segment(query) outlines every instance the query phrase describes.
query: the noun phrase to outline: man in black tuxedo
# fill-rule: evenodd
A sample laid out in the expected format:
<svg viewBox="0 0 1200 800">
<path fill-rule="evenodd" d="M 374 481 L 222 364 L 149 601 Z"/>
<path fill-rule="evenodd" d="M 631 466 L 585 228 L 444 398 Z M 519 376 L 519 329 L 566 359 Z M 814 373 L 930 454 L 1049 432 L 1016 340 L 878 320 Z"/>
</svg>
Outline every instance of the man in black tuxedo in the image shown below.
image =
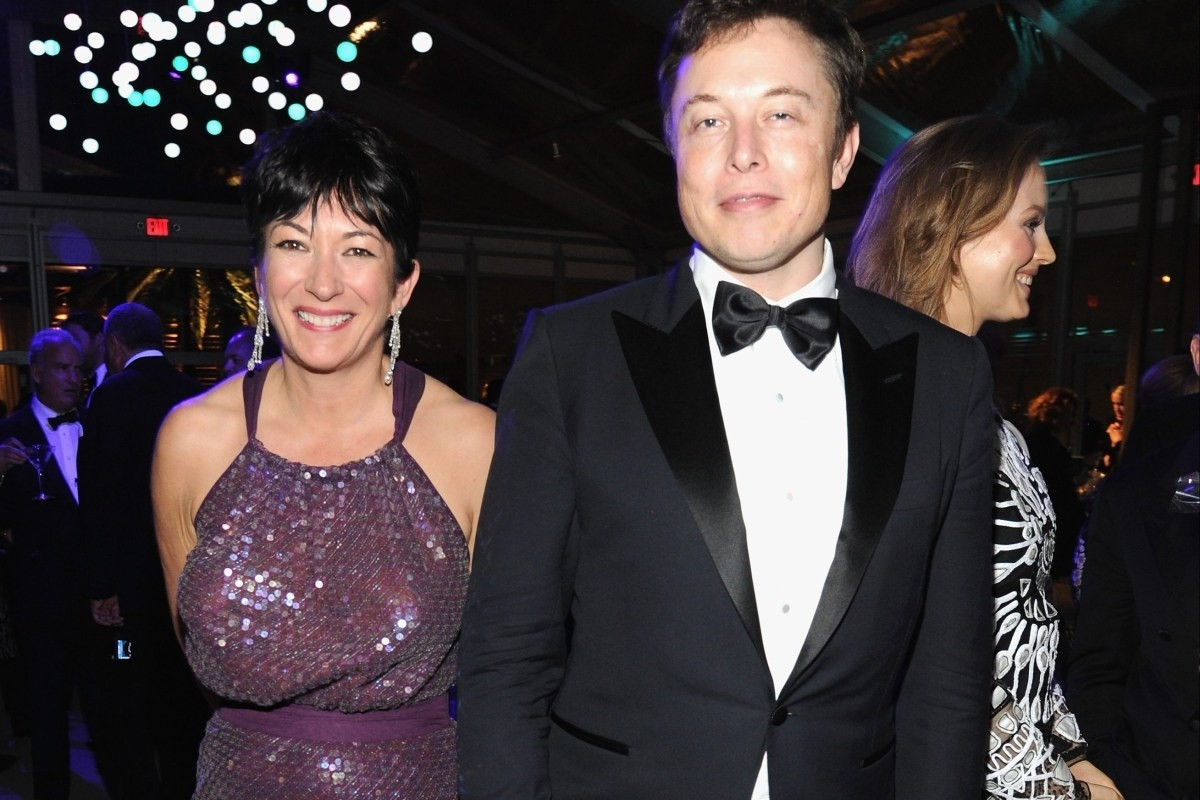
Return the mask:
<svg viewBox="0 0 1200 800">
<path fill-rule="evenodd" d="M 862 43 L 841 14 L 810 0 L 692 0 L 672 24 L 660 73 L 667 140 L 675 157 L 681 215 L 696 243 L 689 261 L 664 275 L 531 316 L 499 405 L 497 447 L 484 502 L 461 641 L 458 709 L 462 798 L 784 799 L 801 798 L 974 798 L 981 793 L 990 677 L 990 501 L 993 438 L 990 371 L 982 346 L 931 320 L 837 279 L 823 229 L 832 190 L 843 185 L 859 141 L 852 108 L 863 69 Z"/>
<path fill-rule="evenodd" d="M 77 680 L 86 706 L 91 699 L 89 673 L 80 667 L 90 623 L 83 565 L 78 496 L 76 455 L 83 430 L 76 410 L 82 389 L 81 353 L 73 337 L 64 331 L 52 328 L 37 332 L 30 343 L 29 364 L 35 393 L 29 405 L 0 421 L 0 530 L 11 527 L 12 537 L 8 579 L 12 582 L 14 628 L 26 671 L 35 798 L 66 798 L 70 782 L 68 712 Z M 51 456 L 43 468 L 40 485 L 28 449 L 34 445 L 51 445 Z M 40 487 L 46 499 L 35 499 Z"/>
<path fill-rule="evenodd" d="M 1200 798 L 1200 683 L 1196 678 L 1200 656 L 1200 438 L 1192 421 L 1190 434 L 1134 461 L 1123 460 L 1119 468 L 1099 489 L 1092 512 L 1077 620 L 1068 675 L 1068 701 L 1089 744 L 1089 759 L 1109 775 L 1129 800 L 1175 800 Z M 1194 417 L 1198 412 L 1195 395 L 1186 413 Z"/>
<path fill-rule="evenodd" d="M 151 309 L 136 303 L 124 303 L 111 310 L 105 322 L 105 349 L 109 375 L 93 394 L 88 415 L 89 430 L 80 454 L 81 497 L 93 618 L 98 624 L 112 627 L 114 638 L 130 642 L 130 659 L 109 659 L 102 674 L 109 700 L 101 756 L 110 769 L 117 798 L 189 798 L 194 787 L 195 761 L 207 709 L 175 638 L 154 531 L 149 478 L 154 443 L 160 423 L 173 406 L 203 390 L 197 381 L 175 369 L 164 356 L 161 321 Z"/>
</svg>

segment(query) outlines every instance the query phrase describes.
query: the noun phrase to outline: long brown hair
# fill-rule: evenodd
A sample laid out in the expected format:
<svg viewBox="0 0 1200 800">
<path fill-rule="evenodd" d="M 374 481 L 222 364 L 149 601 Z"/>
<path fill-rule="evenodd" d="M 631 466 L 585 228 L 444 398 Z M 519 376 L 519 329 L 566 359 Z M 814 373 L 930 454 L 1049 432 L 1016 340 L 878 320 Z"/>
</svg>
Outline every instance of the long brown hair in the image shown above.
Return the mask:
<svg viewBox="0 0 1200 800">
<path fill-rule="evenodd" d="M 991 114 L 954 118 L 927 127 L 903 143 L 886 162 L 851 244 L 845 272 L 854 283 L 943 321 L 945 300 L 951 280 L 958 274 L 957 255 L 959 247 L 997 227 L 1011 209 L 1022 180 L 1041 155 L 1047 138 L 1046 129 L 1017 126 Z"/>
</svg>

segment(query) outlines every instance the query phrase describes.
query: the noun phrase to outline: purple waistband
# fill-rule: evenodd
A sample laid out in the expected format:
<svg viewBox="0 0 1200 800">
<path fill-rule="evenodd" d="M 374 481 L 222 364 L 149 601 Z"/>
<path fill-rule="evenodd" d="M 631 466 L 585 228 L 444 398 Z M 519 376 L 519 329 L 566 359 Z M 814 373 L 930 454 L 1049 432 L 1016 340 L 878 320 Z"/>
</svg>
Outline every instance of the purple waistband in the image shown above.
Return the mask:
<svg viewBox="0 0 1200 800">
<path fill-rule="evenodd" d="M 450 725 L 448 694 L 395 709 L 350 713 L 298 705 L 288 705 L 268 710 L 240 707 L 223 707 L 216 712 L 225 722 L 256 732 L 274 736 L 314 741 L 344 743 L 361 743 L 412 738 L 439 730 Z"/>
</svg>

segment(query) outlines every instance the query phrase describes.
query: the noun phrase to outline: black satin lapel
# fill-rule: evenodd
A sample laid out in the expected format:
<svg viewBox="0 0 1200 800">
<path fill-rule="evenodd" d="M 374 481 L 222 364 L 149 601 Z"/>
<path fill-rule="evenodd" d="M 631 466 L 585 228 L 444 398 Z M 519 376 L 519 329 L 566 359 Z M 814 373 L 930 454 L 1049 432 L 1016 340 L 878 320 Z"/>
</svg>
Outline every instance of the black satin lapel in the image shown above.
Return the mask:
<svg viewBox="0 0 1200 800">
<path fill-rule="evenodd" d="M 816 611 L 789 684 L 808 666 L 832 636 L 850 604 L 890 515 L 899 491 L 909 442 L 918 336 L 914 333 L 874 350 L 844 313 L 839 325 L 847 407 L 849 470 L 843 522 L 833 560 Z"/>
<path fill-rule="evenodd" d="M 762 638 L 757 612 L 743 519 L 715 383 L 701 303 L 697 299 L 671 331 L 663 331 L 615 311 L 613 317 L 623 352 L 645 412 L 661 448 L 684 495 L 721 578 L 756 648 L 763 654 Z"/>
</svg>

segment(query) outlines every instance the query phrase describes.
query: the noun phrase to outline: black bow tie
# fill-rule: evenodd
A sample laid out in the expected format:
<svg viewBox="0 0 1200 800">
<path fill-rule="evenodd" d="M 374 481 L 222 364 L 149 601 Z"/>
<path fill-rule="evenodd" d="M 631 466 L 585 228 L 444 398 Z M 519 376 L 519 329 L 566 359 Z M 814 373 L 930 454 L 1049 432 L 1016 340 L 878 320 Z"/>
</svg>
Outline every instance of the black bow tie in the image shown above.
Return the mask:
<svg viewBox="0 0 1200 800">
<path fill-rule="evenodd" d="M 721 280 L 716 289 L 713 311 L 713 327 L 718 347 L 722 355 L 734 353 L 756 342 L 770 325 L 780 328 L 786 343 L 797 359 L 810 369 L 815 369 L 832 348 L 836 339 L 839 311 L 837 300 L 829 298 L 807 298 L 799 300 L 786 307 L 770 305 L 753 290 Z"/>
<path fill-rule="evenodd" d="M 67 423 L 79 422 L 80 418 L 76 408 L 62 414 L 49 418 L 48 422 L 52 430 L 57 430 L 62 424 Z"/>
</svg>

